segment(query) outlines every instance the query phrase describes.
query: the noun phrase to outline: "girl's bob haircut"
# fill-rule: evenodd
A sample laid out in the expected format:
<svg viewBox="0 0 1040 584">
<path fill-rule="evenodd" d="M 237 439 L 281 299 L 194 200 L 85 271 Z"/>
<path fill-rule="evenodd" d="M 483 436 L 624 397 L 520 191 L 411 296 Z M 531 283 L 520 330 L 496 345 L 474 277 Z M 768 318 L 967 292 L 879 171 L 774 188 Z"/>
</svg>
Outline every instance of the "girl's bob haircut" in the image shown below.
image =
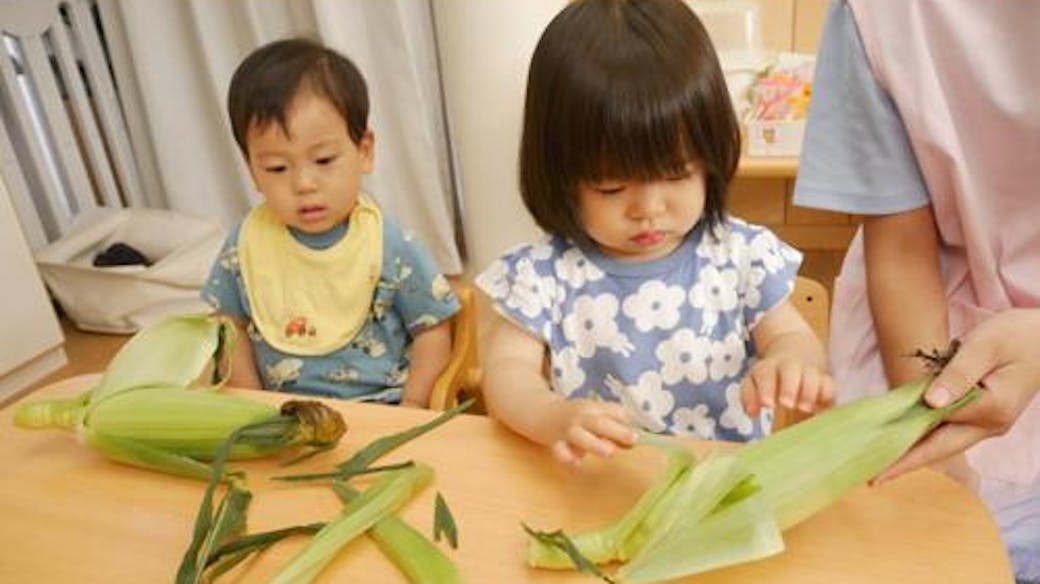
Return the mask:
<svg viewBox="0 0 1040 584">
<path fill-rule="evenodd" d="M 234 137 L 244 156 L 248 157 L 246 137 L 250 126 L 263 127 L 272 122 L 277 123 L 288 134 L 287 113 L 297 95 L 306 90 L 329 100 L 345 120 L 350 138 L 358 145 L 367 128 L 369 109 L 367 86 L 362 75 L 352 61 L 337 52 L 309 39 L 291 38 L 272 42 L 257 49 L 243 60 L 234 72 L 230 83 L 227 101 L 228 113 Z"/>
<path fill-rule="evenodd" d="M 740 132 L 718 60 L 706 30 L 690 8 L 680 0 L 578 0 L 571 3 L 552 20 L 538 42 L 529 69 L 520 156 L 520 187 L 525 204 L 541 229 L 580 242 L 588 242 L 576 205 L 576 194 L 582 183 L 606 180 L 657 180 L 682 174 L 692 162 L 705 176 L 706 202 L 701 224 L 716 225 L 723 220 L 725 193 L 740 158 Z"/>
</svg>

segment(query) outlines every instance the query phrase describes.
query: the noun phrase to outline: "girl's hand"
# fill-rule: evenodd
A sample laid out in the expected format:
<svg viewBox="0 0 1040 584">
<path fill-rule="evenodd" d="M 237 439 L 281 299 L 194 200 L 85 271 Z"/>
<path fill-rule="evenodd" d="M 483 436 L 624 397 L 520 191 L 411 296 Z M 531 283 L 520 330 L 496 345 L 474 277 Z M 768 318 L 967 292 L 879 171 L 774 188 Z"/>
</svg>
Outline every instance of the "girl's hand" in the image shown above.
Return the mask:
<svg viewBox="0 0 1040 584">
<path fill-rule="evenodd" d="M 624 410 L 619 404 L 586 400 L 560 401 L 552 411 L 549 427 L 553 435 L 549 443 L 552 453 L 558 460 L 567 464 L 579 464 L 586 454 L 593 454 L 603 457 L 610 457 L 619 447 L 628 448 L 634 445 L 638 438 L 638 434 L 632 427 Z"/>
<path fill-rule="evenodd" d="M 763 357 L 755 363 L 742 382 L 741 391 L 742 404 L 750 416 L 757 416 L 763 407 L 774 408 L 778 406 L 799 410 L 805 413 L 813 413 L 829 407 L 833 404 L 834 396 L 833 381 L 829 375 L 812 365 L 791 356 Z"/>
</svg>

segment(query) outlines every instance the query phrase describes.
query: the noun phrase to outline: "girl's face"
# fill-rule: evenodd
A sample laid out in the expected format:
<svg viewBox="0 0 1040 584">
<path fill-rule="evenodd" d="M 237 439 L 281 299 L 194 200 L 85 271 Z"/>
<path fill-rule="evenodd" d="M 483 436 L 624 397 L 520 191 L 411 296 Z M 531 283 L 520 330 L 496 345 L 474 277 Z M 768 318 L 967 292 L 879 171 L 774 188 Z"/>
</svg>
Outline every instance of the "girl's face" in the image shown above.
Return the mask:
<svg viewBox="0 0 1040 584">
<path fill-rule="evenodd" d="M 286 115 L 288 135 L 276 121 L 262 126 L 251 125 L 246 134 L 249 169 L 257 187 L 264 197 L 269 209 L 285 224 L 306 233 L 322 233 L 345 221 L 355 206 L 360 192 L 361 175 L 371 173 L 373 165 L 373 134 L 368 130 L 357 145 L 350 138 L 345 120 L 329 101 L 310 92 L 303 90 L 293 101 Z"/>
<path fill-rule="evenodd" d="M 705 203 L 705 182 L 703 173 L 697 165 L 690 164 L 682 175 L 646 182 L 610 180 L 582 184 L 576 194 L 583 228 L 588 236 L 598 245 L 602 253 L 616 260 L 634 262 L 655 260 L 666 256 L 678 247 L 703 214 Z"/>
</svg>

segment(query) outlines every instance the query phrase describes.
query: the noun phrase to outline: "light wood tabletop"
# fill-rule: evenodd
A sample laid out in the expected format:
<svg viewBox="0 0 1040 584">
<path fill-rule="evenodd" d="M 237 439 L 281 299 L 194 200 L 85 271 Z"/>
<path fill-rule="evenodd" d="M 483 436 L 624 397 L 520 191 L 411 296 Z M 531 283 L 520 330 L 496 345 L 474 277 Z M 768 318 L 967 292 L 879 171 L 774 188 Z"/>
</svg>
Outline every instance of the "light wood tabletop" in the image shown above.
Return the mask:
<svg viewBox="0 0 1040 584">
<path fill-rule="evenodd" d="M 187 544 L 203 489 L 202 483 L 118 465 L 91 452 L 67 432 L 21 430 L 12 425 L 13 404 L 0 412 L 0 582 L 65 583 L 171 582 Z M 584 530 L 614 520 L 639 496 L 665 464 L 661 453 L 639 447 L 606 461 L 593 460 L 573 471 L 555 463 L 544 449 L 528 443 L 487 417 L 463 415 L 382 459 L 382 463 L 416 460 L 430 465 L 437 472 L 433 484 L 399 513 L 424 534 L 431 533 L 434 494 L 441 492 L 458 520 L 459 550 L 439 544 L 457 564 L 466 582 L 483 584 L 592 582 L 586 575 L 529 569 L 523 561 L 527 543 L 520 522 L 542 529 Z M 703 583 L 764 581 L 774 583 L 981 583 L 1013 581 L 996 528 L 983 505 L 967 490 L 933 471 L 919 471 L 877 488 L 862 488 L 785 534 L 786 552 L 768 559 L 708 573 L 684 581 Z M 273 459 L 236 465 L 248 471 L 254 497 L 248 520 L 250 532 L 331 519 L 342 506 L 327 486 L 274 483 L 266 478 L 288 472 Z M 434 412 L 375 405 L 329 401 L 345 418 L 350 428 L 337 449 L 289 469 L 296 473 L 327 470 L 376 437 L 432 419 Z M 351 543 L 320 576 L 318 582 L 404 583 L 405 579 L 366 537 Z M 220 581 L 225 582 L 263 582 L 305 542 L 300 538 L 281 542 Z M 24 400 L 74 393 L 90 386 L 97 376 L 79 376 L 41 389 Z M 239 394 L 271 402 L 285 400 L 285 394 L 234 390 Z M 690 443 L 701 452 L 717 446 L 707 442 Z"/>
</svg>

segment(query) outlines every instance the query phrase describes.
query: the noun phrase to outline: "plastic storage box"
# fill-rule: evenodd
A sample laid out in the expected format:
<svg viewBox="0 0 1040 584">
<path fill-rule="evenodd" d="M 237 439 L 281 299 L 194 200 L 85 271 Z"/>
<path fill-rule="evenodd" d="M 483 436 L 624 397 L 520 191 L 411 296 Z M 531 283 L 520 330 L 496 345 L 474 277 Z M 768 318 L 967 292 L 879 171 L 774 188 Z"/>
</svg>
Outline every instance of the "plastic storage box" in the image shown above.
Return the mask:
<svg viewBox="0 0 1040 584">
<path fill-rule="evenodd" d="M 79 220 L 66 235 L 35 253 L 35 259 L 42 277 L 53 296 L 76 326 L 85 330 L 112 333 L 132 333 L 152 322 L 170 314 L 211 311 L 210 307 L 199 299 L 199 291 L 222 244 L 226 233 L 217 223 L 173 211 L 150 209 L 98 209 Z M 148 266 L 94 267 L 93 262 L 96 255 L 118 241 L 139 250 L 152 263 Z"/>
</svg>

